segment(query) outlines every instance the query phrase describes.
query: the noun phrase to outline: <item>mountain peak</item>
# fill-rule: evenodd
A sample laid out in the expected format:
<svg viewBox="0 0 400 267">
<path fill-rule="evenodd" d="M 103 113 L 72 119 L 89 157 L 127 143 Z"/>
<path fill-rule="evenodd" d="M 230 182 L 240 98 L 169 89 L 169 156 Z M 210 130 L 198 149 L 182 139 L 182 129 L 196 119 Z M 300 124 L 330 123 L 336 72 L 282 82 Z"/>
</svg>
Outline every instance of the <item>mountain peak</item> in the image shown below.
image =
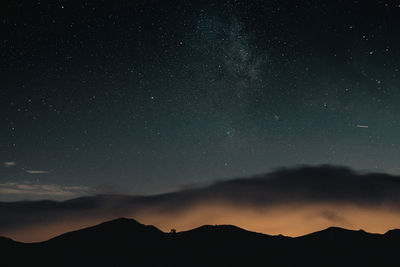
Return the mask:
<svg viewBox="0 0 400 267">
<path fill-rule="evenodd" d="M 110 221 L 108 221 L 104 222 L 98 225 L 118 225 L 123 224 L 136 225 L 140 225 L 145 226 L 132 218 L 121 217 Z"/>
<path fill-rule="evenodd" d="M 96 242 L 100 241 L 101 242 L 109 240 L 113 240 L 117 242 L 119 239 L 124 240 L 134 239 L 140 236 L 148 235 L 150 236 L 162 234 L 160 230 L 153 226 L 149 225 L 144 225 L 133 219 L 121 217 L 113 220 L 104 222 L 94 226 L 89 227 L 63 234 L 47 241 L 47 242 L 51 242 L 57 240 L 67 239 L 72 240 L 80 240 L 91 241 L 96 240 Z"/>
</svg>

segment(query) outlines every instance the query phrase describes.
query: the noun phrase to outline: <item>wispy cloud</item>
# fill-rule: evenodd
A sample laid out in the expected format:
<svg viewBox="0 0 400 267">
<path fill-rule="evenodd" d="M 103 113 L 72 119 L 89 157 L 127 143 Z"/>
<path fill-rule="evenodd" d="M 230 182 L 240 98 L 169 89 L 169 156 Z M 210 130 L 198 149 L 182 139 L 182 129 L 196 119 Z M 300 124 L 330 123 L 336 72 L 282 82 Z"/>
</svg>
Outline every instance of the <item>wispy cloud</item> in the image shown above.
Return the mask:
<svg viewBox="0 0 400 267">
<path fill-rule="evenodd" d="M 24 171 L 30 174 L 45 174 L 49 173 L 49 171 L 43 170 L 26 170 Z"/>
<path fill-rule="evenodd" d="M 4 167 L 9 168 L 10 167 L 14 167 L 17 163 L 14 161 L 7 161 L 3 162 Z"/>
<path fill-rule="evenodd" d="M 0 194 L 9 195 L 22 195 L 31 196 L 54 197 L 75 197 L 89 192 L 89 188 L 84 186 L 66 186 L 51 184 L 36 184 L 24 183 L 8 182 L 6 183 L 0 183 Z"/>
</svg>

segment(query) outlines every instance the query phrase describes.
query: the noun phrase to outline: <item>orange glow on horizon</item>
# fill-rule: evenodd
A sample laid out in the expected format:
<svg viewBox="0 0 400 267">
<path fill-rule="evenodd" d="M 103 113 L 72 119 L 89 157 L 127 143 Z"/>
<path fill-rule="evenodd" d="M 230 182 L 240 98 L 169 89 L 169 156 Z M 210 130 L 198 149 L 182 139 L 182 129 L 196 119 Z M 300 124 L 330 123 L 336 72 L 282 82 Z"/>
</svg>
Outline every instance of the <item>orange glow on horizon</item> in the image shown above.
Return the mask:
<svg viewBox="0 0 400 267">
<path fill-rule="evenodd" d="M 272 235 L 281 234 L 294 237 L 307 234 L 333 226 L 356 230 L 362 229 L 372 233 L 384 233 L 390 229 L 400 228 L 400 213 L 384 206 L 364 208 L 352 205 L 313 204 L 281 205 L 271 208 L 254 208 L 234 207 L 228 204 L 199 205 L 183 211 L 160 212 L 155 208 L 140 212 L 122 214 L 118 217 L 126 217 L 133 218 L 144 224 L 150 224 L 167 233 L 173 228 L 179 231 L 186 231 L 207 224 L 214 225 L 231 224 L 247 230 Z M 15 240 L 25 242 L 34 242 L 43 241 L 63 233 L 94 225 L 109 220 L 116 219 L 115 215 L 111 216 L 93 216 L 86 218 L 82 216 L 72 217 L 66 220 L 28 226 L 23 229 L 16 229 L 2 234 Z"/>
</svg>

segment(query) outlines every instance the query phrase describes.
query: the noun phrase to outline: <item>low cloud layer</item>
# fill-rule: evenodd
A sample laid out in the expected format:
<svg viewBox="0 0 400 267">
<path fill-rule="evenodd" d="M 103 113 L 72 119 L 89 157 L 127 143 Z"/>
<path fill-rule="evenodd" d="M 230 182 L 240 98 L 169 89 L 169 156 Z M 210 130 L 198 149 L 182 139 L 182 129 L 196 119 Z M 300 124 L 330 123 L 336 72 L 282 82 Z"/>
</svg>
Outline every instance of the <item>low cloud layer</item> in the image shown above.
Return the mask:
<svg viewBox="0 0 400 267">
<path fill-rule="evenodd" d="M 19 199 L 23 198 L 28 199 L 37 199 L 58 198 L 65 199 L 74 197 L 86 194 L 90 191 L 88 187 L 80 186 L 65 186 L 53 184 L 40 184 L 24 183 L 8 182 L 6 183 L 0 183 L 0 195 L 5 196 L 9 199 Z"/>
<path fill-rule="evenodd" d="M 87 226 L 117 217 L 131 217 L 148 224 L 153 224 L 165 231 L 173 228 L 184 230 L 204 224 L 234 224 L 247 229 L 272 234 L 301 235 L 334 225 L 354 229 L 363 229 L 374 232 L 382 232 L 394 228 L 400 228 L 400 176 L 377 173 L 360 174 L 344 167 L 324 166 L 314 167 L 305 166 L 296 168 L 281 169 L 264 175 L 218 182 L 207 187 L 187 189 L 171 193 L 149 196 L 103 195 L 73 199 L 61 202 L 49 201 L 0 202 L 0 234 L 24 241 L 34 241 L 43 240 L 64 232 Z M 31 190 L 17 185 L 16 190 Z"/>
</svg>

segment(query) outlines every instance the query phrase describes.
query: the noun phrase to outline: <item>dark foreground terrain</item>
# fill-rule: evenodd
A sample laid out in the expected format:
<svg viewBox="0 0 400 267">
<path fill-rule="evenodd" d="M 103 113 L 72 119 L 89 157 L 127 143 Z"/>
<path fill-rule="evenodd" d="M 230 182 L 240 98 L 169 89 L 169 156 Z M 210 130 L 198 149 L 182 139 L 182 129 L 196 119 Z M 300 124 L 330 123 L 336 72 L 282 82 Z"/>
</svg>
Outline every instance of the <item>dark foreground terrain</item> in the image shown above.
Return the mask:
<svg viewBox="0 0 400 267">
<path fill-rule="evenodd" d="M 217 226 L 204 226 L 189 231 L 176 233 L 165 233 L 152 226 L 143 225 L 134 220 L 121 218 L 92 227 L 64 234 L 48 241 L 37 243 L 21 243 L 5 238 L 0 238 L 1 266 L 181 266 L 400 266 L 399 248 L 400 240 L 400 230 L 392 230 L 383 235 L 367 233 L 363 231 L 352 231 L 334 227 L 304 236 L 295 238 L 280 236 L 272 236 L 251 232 L 232 226 L 225 225 Z"/>
</svg>

